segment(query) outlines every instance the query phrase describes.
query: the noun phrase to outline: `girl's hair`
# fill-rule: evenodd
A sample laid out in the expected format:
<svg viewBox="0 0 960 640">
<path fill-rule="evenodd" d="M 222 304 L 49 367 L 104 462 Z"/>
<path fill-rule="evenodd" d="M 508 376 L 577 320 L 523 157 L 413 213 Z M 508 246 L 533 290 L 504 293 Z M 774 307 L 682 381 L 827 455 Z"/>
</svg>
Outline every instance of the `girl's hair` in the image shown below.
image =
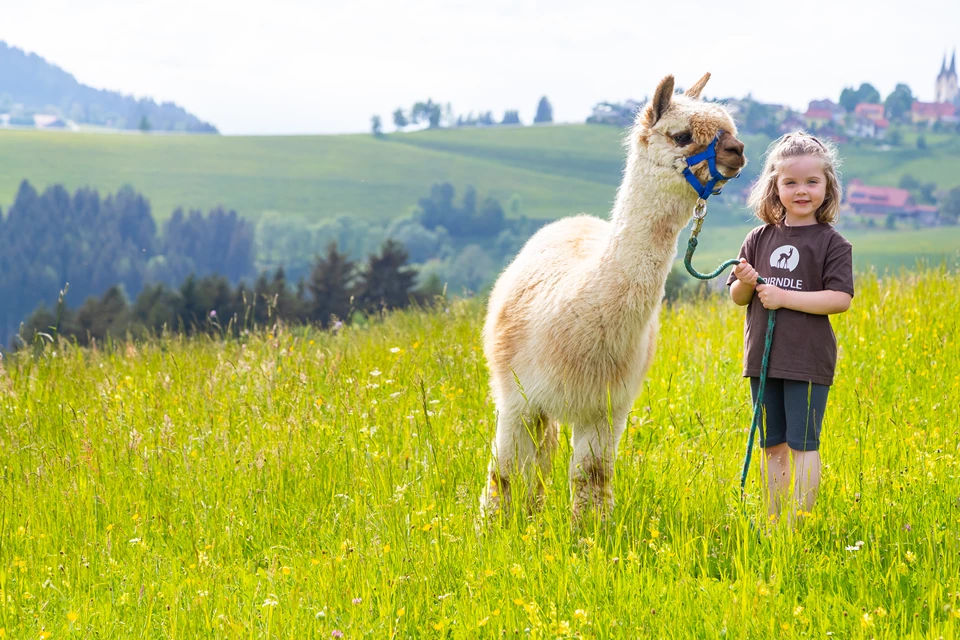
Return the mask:
<svg viewBox="0 0 960 640">
<path fill-rule="evenodd" d="M 762 171 L 751 191 L 747 202 L 760 220 L 768 224 L 780 224 L 785 220 L 786 212 L 779 198 L 777 187 L 777 181 L 783 161 L 792 158 L 809 155 L 820 158 L 823 162 L 823 170 L 827 181 L 824 200 L 815 214 L 817 222 L 825 224 L 835 224 L 839 218 L 842 193 L 838 168 L 840 161 L 836 148 L 832 143 L 822 141 L 802 130 L 785 135 L 771 143 L 766 152 L 766 160 Z"/>
</svg>

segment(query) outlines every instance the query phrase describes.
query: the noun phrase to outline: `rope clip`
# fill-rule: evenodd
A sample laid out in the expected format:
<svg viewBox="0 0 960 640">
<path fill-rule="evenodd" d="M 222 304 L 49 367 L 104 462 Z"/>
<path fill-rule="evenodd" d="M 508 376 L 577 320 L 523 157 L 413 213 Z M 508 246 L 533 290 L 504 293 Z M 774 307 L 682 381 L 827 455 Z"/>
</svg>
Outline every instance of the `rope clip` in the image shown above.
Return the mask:
<svg viewBox="0 0 960 640">
<path fill-rule="evenodd" d="M 693 217 L 698 220 L 703 220 L 707 213 L 707 201 L 702 198 L 698 198 L 697 202 L 693 210 Z"/>
</svg>

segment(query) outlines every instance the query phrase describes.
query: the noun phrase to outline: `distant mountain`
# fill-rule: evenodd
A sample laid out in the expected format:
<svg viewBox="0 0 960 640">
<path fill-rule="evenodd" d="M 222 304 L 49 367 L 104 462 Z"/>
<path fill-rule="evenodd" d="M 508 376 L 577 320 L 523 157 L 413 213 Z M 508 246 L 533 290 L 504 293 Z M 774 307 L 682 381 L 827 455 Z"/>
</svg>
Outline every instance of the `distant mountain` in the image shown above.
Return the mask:
<svg viewBox="0 0 960 640">
<path fill-rule="evenodd" d="M 33 126 L 35 114 L 50 114 L 80 124 L 100 125 L 120 129 L 136 129 L 147 128 L 152 130 L 206 133 L 217 133 L 215 126 L 201 120 L 176 104 L 169 102 L 158 104 L 152 99 L 138 99 L 112 91 L 100 90 L 81 84 L 69 73 L 38 56 L 0 42 L 0 114 L 9 114 L 9 123 Z"/>
</svg>

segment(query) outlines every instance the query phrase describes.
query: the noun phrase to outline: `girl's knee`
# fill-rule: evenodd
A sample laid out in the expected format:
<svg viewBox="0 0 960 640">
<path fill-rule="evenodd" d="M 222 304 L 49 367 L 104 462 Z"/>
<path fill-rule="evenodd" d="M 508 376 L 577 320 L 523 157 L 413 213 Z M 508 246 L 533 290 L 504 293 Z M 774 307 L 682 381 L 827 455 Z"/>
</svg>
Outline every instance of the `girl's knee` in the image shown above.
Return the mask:
<svg viewBox="0 0 960 640">
<path fill-rule="evenodd" d="M 781 443 L 767 447 L 766 446 L 763 450 L 767 457 L 782 457 L 792 451 L 787 443 Z"/>
</svg>

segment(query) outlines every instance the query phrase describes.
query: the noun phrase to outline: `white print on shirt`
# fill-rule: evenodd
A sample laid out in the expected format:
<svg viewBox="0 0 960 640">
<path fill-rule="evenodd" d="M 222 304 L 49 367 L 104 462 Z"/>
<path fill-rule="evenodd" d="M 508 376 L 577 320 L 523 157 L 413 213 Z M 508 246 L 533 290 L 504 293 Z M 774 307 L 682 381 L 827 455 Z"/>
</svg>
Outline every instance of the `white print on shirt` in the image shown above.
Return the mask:
<svg viewBox="0 0 960 640">
<path fill-rule="evenodd" d="M 770 266 L 779 269 L 783 269 L 792 272 L 799 265 L 799 252 L 793 245 L 783 245 L 772 252 L 770 259 Z"/>
<path fill-rule="evenodd" d="M 768 277 L 764 279 L 766 283 L 783 289 L 803 290 L 803 280 L 798 279 L 775 277 Z"/>
</svg>

